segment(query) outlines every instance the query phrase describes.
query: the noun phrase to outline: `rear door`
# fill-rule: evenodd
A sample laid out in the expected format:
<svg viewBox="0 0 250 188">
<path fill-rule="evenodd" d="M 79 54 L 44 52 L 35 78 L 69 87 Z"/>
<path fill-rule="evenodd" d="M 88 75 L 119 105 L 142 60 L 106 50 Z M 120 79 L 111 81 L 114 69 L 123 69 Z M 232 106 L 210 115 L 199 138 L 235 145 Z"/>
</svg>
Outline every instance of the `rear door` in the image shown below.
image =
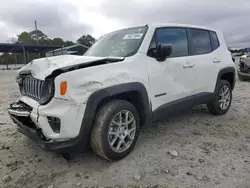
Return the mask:
<svg viewBox="0 0 250 188">
<path fill-rule="evenodd" d="M 217 55 L 217 53 L 213 48 L 213 44 L 211 38 L 210 37 L 210 31 L 207 30 L 190 28 L 191 29 L 188 29 L 190 48 L 190 55 L 188 59 L 188 62 L 192 63 L 194 65 L 193 69 L 195 77 L 195 85 L 194 94 L 198 97 L 205 97 L 213 92 L 214 88 L 217 78 L 218 71 L 214 70 L 216 69 L 216 64 L 220 63 L 221 61 Z M 218 44 L 214 44 L 216 46 L 218 46 Z"/>
<path fill-rule="evenodd" d="M 220 43 L 218 37 L 217 33 L 213 31 L 209 31 L 210 35 L 210 37 L 212 48 L 211 56 L 212 56 L 213 69 L 214 73 L 213 74 L 215 75 L 216 79 L 218 74 L 221 69 L 223 60 L 223 56 L 225 53 L 225 48 L 222 48 Z M 210 91 L 214 91 L 216 83 L 216 80 L 215 82 L 211 84 L 211 86 Z M 228 53 L 228 54 L 232 55 L 229 53 Z"/>
</svg>

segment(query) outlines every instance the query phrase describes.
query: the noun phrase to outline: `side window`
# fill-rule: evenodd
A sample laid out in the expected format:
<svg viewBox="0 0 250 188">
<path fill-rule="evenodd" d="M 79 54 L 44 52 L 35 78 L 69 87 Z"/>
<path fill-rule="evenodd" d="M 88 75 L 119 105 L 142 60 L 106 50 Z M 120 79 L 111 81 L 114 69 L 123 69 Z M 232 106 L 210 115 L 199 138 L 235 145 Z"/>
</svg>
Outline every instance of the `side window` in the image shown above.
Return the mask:
<svg viewBox="0 0 250 188">
<path fill-rule="evenodd" d="M 160 28 L 156 29 L 154 36 L 152 39 L 148 52 L 148 56 L 152 57 L 156 57 L 155 56 L 156 43 L 158 45 L 171 45 L 172 47 L 172 52 L 170 56 L 171 57 L 177 57 L 184 56 L 188 56 L 188 50 L 187 33 L 185 28 Z"/>
<path fill-rule="evenodd" d="M 211 52 L 212 50 L 212 48 L 209 33 L 208 31 L 199 29 L 190 29 L 191 31 L 191 54 L 194 55 L 206 54 Z"/>
<path fill-rule="evenodd" d="M 171 57 L 177 57 L 184 56 L 188 56 L 188 49 L 187 34 L 186 29 L 182 28 L 158 28 L 160 29 L 156 29 L 155 38 L 156 36 L 156 42 L 159 46 L 159 44 L 171 45 L 172 47 L 172 52 L 170 56 Z"/>
<path fill-rule="evenodd" d="M 212 45 L 212 50 L 214 50 L 218 48 L 220 46 L 217 35 L 215 32 L 211 31 L 210 30 L 210 34 Z"/>
</svg>

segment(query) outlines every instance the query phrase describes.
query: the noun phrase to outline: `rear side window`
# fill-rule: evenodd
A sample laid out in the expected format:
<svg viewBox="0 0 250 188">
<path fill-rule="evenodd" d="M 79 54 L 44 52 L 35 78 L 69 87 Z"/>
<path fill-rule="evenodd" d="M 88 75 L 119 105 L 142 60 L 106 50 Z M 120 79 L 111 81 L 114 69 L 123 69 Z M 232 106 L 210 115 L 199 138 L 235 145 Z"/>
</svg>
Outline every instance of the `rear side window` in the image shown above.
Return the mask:
<svg viewBox="0 0 250 188">
<path fill-rule="evenodd" d="M 212 44 L 212 50 L 214 50 L 218 48 L 220 46 L 218 38 L 216 33 L 212 31 L 210 31 L 210 35 Z"/>
<path fill-rule="evenodd" d="M 156 45 L 171 45 L 172 47 L 172 52 L 170 56 L 171 57 L 175 57 L 188 56 L 188 47 L 187 32 L 185 28 L 157 28 L 153 39 L 152 39 L 148 54 L 148 55 L 152 57 L 152 54 L 153 56 Z"/>
<path fill-rule="evenodd" d="M 212 46 L 211 44 L 209 32 L 207 30 L 195 29 L 190 29 L 191 39 L 191 54 L 194 55 L 198 55 L 210 53 L 212 50 Z"/>
</svg>

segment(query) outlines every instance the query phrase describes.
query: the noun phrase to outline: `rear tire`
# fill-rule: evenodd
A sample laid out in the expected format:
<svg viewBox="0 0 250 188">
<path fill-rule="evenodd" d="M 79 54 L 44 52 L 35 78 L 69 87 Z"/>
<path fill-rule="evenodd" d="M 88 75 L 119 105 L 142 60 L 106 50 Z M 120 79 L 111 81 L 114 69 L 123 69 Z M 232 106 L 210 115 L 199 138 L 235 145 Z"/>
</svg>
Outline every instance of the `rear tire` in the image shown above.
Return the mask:
<svg viewBox="0 0 250 188">
<path fill-rule="evenodd" d="M 101 106 L 97 113 L 91 133 L 91 146 L 94 152 L 101 157 L 109 160 L 114 161 L 119 160 L 127 156 L 133 149 L 135 145 L 138 138 L 140 126 L 139 116 L 137 111 L 135 107 L 130 103 L 126 101 L 120 100 L 113 100 Z"/>
<path fill-rule="evenodd" d="M 229 82 L 225 80 L 221 80 L 220 79 L 218 88 L 212 101 L 210 101 L 207 105 L 208 108 L 211 113 L 217 115 L 222 115 L 226 113 L 229 109 L 231 104 L 232 98 L 232 91 L 231 86 Z"/>
</svg>

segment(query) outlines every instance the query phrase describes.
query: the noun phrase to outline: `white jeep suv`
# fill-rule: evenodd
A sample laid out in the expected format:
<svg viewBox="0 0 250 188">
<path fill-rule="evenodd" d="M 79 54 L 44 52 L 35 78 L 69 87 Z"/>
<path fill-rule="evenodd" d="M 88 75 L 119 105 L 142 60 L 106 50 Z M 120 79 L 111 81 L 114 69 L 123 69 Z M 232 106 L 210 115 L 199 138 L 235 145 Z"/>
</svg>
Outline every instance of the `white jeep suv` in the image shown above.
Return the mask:
<svg viewBox="0 0 250 188">
<path fill-rule="evenodd" d="M 110 33 L 100 38 L 83 56 L 65 55 L 34 60 L 18 71 L 17 80 L 22 96 L 18 102 L 11 104 L 8 110 L 10 117 L 19 126 L 19 131 L 36 141 L 42 148 L 62 153 L 80 152 L 89 143 L 95 153 L 108 160 L 118 160 L 128 155 L 135 146 L 141 126 L 175 112 L 201 104 L 207 104 L 208 108 L 213 114 L 220 115 L 225 114 L 230 107 L 235 81 L 235 65 L 228 50 L 223 37 L 219 31 L 199 26 L 176 24 L 158 24 L 124 29 Z"/>
</svg>

